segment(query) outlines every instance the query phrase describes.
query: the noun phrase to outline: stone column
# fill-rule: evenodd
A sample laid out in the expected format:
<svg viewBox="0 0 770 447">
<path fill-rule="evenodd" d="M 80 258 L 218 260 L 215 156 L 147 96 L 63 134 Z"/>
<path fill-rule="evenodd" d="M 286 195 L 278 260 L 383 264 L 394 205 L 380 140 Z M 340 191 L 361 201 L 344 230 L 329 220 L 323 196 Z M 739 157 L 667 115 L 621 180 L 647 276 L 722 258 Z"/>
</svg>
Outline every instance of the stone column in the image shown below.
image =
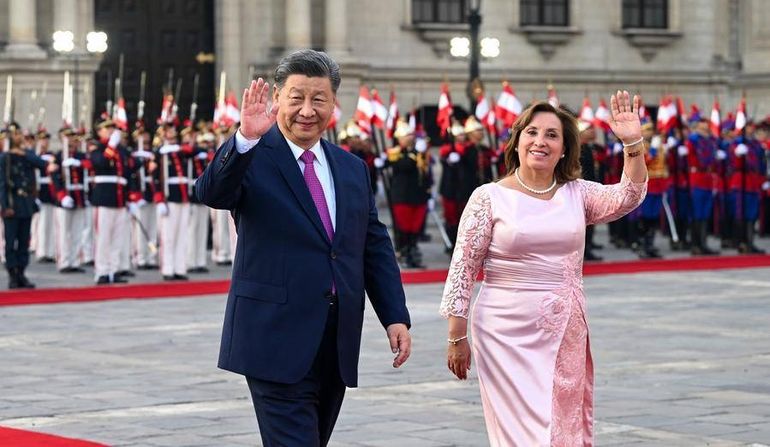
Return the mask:
<svg viewBox="0 0 770 447">
<path fill-rule="evenodd" d="M 78 7 L 77 0 L 56 0 L 54 3 L 54 10 L 53 31 L 71 31 L 74 37 L 75 51 L 84 50 L 85 38 L 82 34 L 82 30 L 78 27 Z"/>
<path fill-rule="evenodd" d="M 37 13 L 35 0 L 10 0 L 8 5 L 9 9 L 9 40 L 8 44 L 5 48 L 5 55 L 12 58 L 37 59 L 44 59 L 46 56 L 45 52 L 38 46 L 36 21 Z"/>
<path fill-rule="evenodd" d="M 348 5 L 346 0 L 326 0 L 325 35 L 326 39 L 325 48 L 328 53 L 339 62 L 343 62 L 349 60 L 351 56 L 348 41 L 348 32 L 347 13 Z"/>
<path fill-rule="evenodd" d="M 286 48 L 288 52 L 299 49 L 311 47 L 311 0 L 287 0 L 285 4 L 286 8 Z"/>
</svg>

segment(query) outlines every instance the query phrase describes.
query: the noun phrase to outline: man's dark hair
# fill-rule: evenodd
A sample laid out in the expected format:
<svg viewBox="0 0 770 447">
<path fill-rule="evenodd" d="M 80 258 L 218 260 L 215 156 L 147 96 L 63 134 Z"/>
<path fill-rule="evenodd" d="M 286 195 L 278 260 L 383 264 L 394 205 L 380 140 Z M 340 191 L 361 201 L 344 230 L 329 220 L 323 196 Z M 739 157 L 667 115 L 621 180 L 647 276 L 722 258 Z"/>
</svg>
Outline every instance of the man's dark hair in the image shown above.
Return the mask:
<svg viewBox="0 0 770 447">
<path fill-rule="evenodd" d="M 282 58 L 275 69 L 274 76 L 274 80 L 275 84 L 279 89 L 283 87 L 287 78 L 293 74 L 304 75 L 308 77 L 328 77 L 330 81 L 333 92 L 336 93 L 341 81 L 339 65 L 330 57 L 325 52 L 321 52 L 310 49 L 303 49 L 294 52 Z"/>
</svg>

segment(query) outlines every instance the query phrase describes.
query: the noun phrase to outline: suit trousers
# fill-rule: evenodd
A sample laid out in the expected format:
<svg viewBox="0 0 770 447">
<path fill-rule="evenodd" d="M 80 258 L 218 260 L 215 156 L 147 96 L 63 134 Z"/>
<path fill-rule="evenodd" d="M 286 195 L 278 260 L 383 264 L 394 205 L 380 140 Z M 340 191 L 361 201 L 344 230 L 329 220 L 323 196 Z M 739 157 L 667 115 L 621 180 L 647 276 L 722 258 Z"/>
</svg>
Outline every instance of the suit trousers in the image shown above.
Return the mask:
<svg viewBox="0 0 770 447">
<path fill-rule="evenodd" d="M 336 298 L 331 303 L 323 338 L 309 373 L 299 383 L 285 384 L 272 382 L 246 377 L 251 394 L 264 447 L 320 447 L 328 444 L 342 404 L 345 391 L 345 386 L 340 376 L 336 341 L 338 320 Z"/>
<path fill-rule="evenodd" d="M 212 262 L 219 262 L 232 261 L 233 257 L 230 248 L 230 228 L 228 220 L 230 219 L 229 211 L 225 210 L 211 209 L 212 219 Z"/>
<path fill-rule="evenodd" d="M 168 202 L 168 215 L 161 217 L 160 221 L 161 241 L 160 251 L 161 263 L 161 272 L 163 276 L 184 275 L 188 272 L 185 257 L 187 253 L 187 231 L 189 231 L 190 203 L 182 203 Z"/>
<path fill-rule="evenodd" d="M 55 258 L 55 244 L 56 238 L 55 234 L 57 230 L 55 227 L 54 214 L 56 208 L 53 204 L 47 203 L 41 203 L 38 215 L 36 233 L 36 255 L 37 259 L 45 257 L 50 258 Z"/>
<path fill-rule="evenodd" d="M 135 263 L 139 266 L 154 265 L 158 265 L 157 254 L 150 251 L 148 243 L 157 244 L 157 224 L 156 209 L 155 205 L 149 203 L 139 208 L 137 221 L 132 221 L 134 244 Z M 147 233 L 146 237 L 141 230 L 138 221 L 143 226 Z"/>
<path fill-rule="evenodd" d="M 96 245 L 94 259 L 96 280 L 101 276 L 109 275 L 111 280 L 120 267 L 120 259 L 123 241 L 127 236 L 129 230 L 127 209 L 123 207 L 95 207 L 95 235 Z"/>
<path fill-rule="evenodd" d="M 58 231 L 57 234 L 57 268 L 60 269 L 71 267 L 78 267 L 82 264 L 80 256 L 83 248 L 83 238 L 82 229 L 88 217 L 84 208 L 75 208 L 69 209 L 61 208 L 57 208 L 55 213 Z"/>
<path fill-rule="evenodd" d="M 202 267 L 206 267 L 206 251 L 209 223 L 209 210 L 205 205 L 199 204 L 190 204 L 191 210 L 190 225 L 188 233 L 188 245 L 187 262 L 188 268 Z"/>
</svg>

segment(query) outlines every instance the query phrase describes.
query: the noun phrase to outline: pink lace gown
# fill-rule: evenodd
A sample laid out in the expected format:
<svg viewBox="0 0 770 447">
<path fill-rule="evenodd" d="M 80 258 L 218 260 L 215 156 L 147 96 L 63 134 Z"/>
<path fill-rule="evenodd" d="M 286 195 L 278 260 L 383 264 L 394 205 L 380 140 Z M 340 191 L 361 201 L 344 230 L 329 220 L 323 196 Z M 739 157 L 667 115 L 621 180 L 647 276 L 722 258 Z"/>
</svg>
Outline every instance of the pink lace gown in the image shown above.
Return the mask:
<svg viewBox="0 0 770 447">
<path fill-rule="evenodd" d="M 593 446 L 593 371 L 582 282 L 585 225 L 613 221 L 637 207 L 646 195 L 646 182 L 635 184 L 624 175 L 620 183 L 608 186 L 581 180 L 572 181 L 563 185 L 550 200 L 538 199 L 495 183 L 480 186 L 472 195 L 463 214 L 440 309 L 442 316 L 471 317 L 470 325 L 473 355 L 479 381 L 483 409 L 490 443 L 494 447 L 569 446 Z M 484 280 L 471 312 L 471 294 L 480 269 L 484 271 Z"/>
</svg>

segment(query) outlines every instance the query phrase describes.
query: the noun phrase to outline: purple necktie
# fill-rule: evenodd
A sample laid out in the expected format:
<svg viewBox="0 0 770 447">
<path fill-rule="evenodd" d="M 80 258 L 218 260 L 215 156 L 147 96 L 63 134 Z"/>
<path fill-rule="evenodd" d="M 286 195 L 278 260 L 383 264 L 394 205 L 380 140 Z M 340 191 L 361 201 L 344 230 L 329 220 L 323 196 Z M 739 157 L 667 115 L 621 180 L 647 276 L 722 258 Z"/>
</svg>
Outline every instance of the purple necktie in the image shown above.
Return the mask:
<svg viewBox="0 0 770 447">
<path fill-rule="evenodd" d="M 329 211 L 322 186 L 315 172 L 314 165 L 315 154 L 309 150 L 305 150 L 300 158 L 305 165 L 304 174 L 304 178 L 328 237 L 330 241 L 333 240 L 334 232 Z"/>
</svg>

